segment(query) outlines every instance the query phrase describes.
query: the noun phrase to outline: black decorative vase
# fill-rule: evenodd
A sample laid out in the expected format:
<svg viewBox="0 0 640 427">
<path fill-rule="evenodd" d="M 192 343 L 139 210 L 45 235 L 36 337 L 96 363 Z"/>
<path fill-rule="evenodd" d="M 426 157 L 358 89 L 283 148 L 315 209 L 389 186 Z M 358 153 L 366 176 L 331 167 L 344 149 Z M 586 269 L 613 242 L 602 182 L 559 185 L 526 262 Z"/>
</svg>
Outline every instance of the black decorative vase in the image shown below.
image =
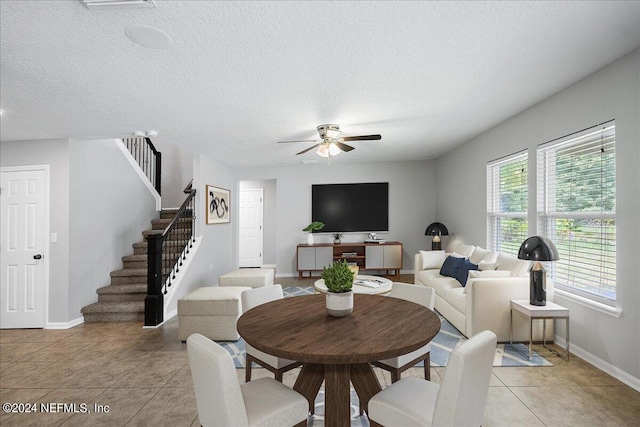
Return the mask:
<svg viewBox="0 0 640 427">
<path fill-rule="evenodd" d="M 537 306 L 546 306 L 546 295 L 545 272 L 543 268 L 539 270 L 530 270 L 530 304 Z"/>
</svg>

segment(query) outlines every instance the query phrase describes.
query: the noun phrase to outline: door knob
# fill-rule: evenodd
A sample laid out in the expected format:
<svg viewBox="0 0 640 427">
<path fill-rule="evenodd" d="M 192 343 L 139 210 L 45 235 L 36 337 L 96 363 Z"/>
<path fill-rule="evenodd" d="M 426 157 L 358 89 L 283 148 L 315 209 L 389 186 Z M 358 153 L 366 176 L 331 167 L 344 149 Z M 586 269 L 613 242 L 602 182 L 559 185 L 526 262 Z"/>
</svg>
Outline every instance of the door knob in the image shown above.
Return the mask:
<svg viewBox="0 0 640 427">
<path fill-rule="evenodd" d="M 42 259 L 42 255 L 41 254 L 37 254 L 33 256 L 33 259 L 40 260 L 38 259 Z"/>
</svg>

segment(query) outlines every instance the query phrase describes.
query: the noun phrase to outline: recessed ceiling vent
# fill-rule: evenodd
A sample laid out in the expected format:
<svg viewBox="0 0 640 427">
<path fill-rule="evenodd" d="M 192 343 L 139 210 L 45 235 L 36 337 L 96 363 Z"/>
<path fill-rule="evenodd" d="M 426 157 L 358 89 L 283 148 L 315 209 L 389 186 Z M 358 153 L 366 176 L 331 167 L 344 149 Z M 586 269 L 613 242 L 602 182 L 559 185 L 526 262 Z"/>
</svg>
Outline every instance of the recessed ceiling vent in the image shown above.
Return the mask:
<svg viewBox="0 0 640 427">
<path fill-rule="evenodd" d="M 155 0 L 79 0 L 89 9 L 111 9 L 134 8 L 157 7 Z"/>
</svg>

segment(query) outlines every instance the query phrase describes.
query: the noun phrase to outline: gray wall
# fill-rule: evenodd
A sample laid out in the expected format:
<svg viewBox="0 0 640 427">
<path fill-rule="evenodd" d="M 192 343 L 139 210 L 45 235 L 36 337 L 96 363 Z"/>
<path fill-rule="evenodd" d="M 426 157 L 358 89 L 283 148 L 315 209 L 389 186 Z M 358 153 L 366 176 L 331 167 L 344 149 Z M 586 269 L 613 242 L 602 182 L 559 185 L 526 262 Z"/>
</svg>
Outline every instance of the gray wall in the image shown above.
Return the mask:
<svg viewBox="0 0 640 427">
<path fill-rule="evenodd" d="M 96 289 L 110 284 L 110 272 L 123 268 L 122 257 L 133 254 L 132 244 L 143 240 L 142 231 L 151 228 L 150 220 L 158 217 L 154 198 L 118 147 L 120 140 L 104 140 L 70 141 L 69 148 L 70 169 L 69 173 L 70 179 L 69 217 L 70 221 L 68 319 L 72 320 L 81 317 L 80 309 L 84 306 L 97 301 Z"/>
<path fill-rule="evenodd" d="M 270 180 L 246 181 L 240 181 L 239 186 L 239 190 L 263 188 L 263 264 L 276 264 L 276 247 L 272 242 L 276 241 L 277 233 L 277 181 L 272 179 Z"/>
<path fill-rule="evenodd" d="M 44 256 L 48 256 L 49 266 L 49 302 L 47 322 L 68 322 L 69 248 L 69 140 L 10 141 L 0 143 L 0 166 L 50 165 L 50 233 L 57 233 L 57 243 L 50 243 L 49 250 Z"/>
<path fill-rule="evenodd" d="M 486 162 L 523 149 L 529 149 L 529 234 L 536 233 L 535 202 L 536 151 L 537 145 L 611 119 L 616 119 L 617 185 L 617 299 L 623 314 L 618 317 L 597 310 L 556 294 L 556 302 L 571 309 L 571 347 L 588 353 L 592 363 L 612 366 L 618 375 L 640 384 L 640 259 L 638 248 L 640 237 L 640 50 L 632 53 L 439 158 L 437 162 L 437 218 L 469 243 L 486 246 Z M 557 334 L 564 337 L 562 321 L 558 323 Z"/>
<path fill-rule="evenodd" d="M 157 150 L 162 153 L 161 203 L 163 209 L 172 208 L 179 208 L 185 200 L 186 196 L 183 191 L 186 187 L 193 177 L 193 154 L 187 151 L 170 144 L 159 141 L 153 140 L 153 143 Z"/>
<path fill-rule="evenodd" d="M 413 162 L 400 162 L 345 164 L 335 163 L 329 167 L 325 164 L 233 170 L 236 181 L 272 179 L 277 179 L 277 235 L 274 242 L 278 275 L 294 275 L 296 266 L 296 244 L 306 243 L 306 233 L 300 231 L 311 222 L 311 185 L 330 183 L 389 182 L 389 218 L 390 232 L 379 236 L 384 239 L 402 242 L 404 246 L 403 269 L 409 271 L 413 269 L 413 256 L 417 251 L 428 247 L 430 241 L 424 235 L 424 231 L 428 224 L 435 219 L 435 189 L 436 169 L 433 161 L 417 161 Z M 360 242 L 367 236 L 363 233 L 350 233 L 343 237 L 343 242 Z M 315 235 L 316 242 L 333 242 L 331 233 Z M 237 265 L 238 252 L 234 252 L 233 265 Z M 237 242 L 237 227 L 234 238 Z"/>
</svg>

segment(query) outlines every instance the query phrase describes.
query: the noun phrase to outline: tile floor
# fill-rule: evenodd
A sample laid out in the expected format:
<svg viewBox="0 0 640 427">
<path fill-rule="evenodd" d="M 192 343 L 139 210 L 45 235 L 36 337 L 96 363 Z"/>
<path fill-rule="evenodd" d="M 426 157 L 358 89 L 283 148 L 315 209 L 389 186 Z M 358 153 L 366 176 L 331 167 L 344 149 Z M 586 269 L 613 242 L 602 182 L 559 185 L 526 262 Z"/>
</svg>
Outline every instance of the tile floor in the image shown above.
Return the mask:
<svg viewBox="0 0 640 427">
<path fill-rule="evenodd" d="M 142 329 L 141 323 L 115 323 L 83 324 L 67 330 L 0 330 L 0 402 L 76 404 L 76 413 L 59 408 L 58 412 L 18 414 L 0 412 L 0 424 L 4 426 L 147 426 L 198 426 L 197 412 L 185 345 L 177 340 L 177 317 L 156 329 Z M 518 368 L 494 367 L 485 416 L 484 426 L 640 426 L 640 393 L 575 356 L 568 363 L 539 346 L 537 351 L 553 363 L 554 367 Z M 432 368 L 432 381 L 440 382 L 446 368 Z M 294 370 L 285 374 L 285 384 L 292 386 L 298 372 Z M 384 371 L 376 370 L 383 386 L 390 384 L 390 376 Z M 265 369 L 254 369 L 253 378 L 270 375 Z M 421 368 L 413 368 L 404 375 L 422 376 Z M 96 412 L 95 405 L 108 406 L 108 411 Z M 244 381 L 244 370 L 237 370 L 239 380 Z M 86 404 L 87 414 L 81 404 Z"/>
</svg>

